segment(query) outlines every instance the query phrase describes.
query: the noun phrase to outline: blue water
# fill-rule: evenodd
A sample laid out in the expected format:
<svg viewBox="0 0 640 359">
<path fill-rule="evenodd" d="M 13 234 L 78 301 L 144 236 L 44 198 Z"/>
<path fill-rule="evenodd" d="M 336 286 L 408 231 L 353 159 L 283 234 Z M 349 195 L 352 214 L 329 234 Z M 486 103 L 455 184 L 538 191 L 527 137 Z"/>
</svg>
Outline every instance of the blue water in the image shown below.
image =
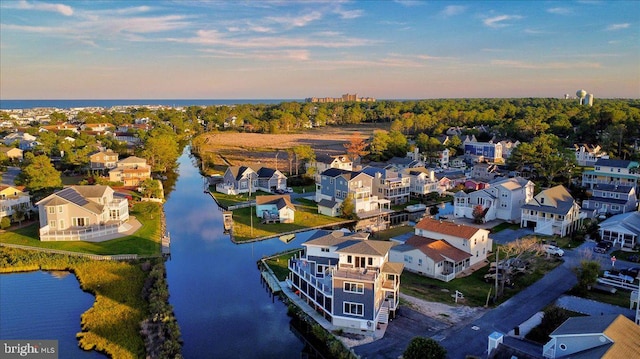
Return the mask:
<svg viewBox="0 0 640 359">
<path fill-rule="evenodd" d="M 43 108 L 55 108 L 62 109 L 88 107 L 97 107 L 110 108 L 116 106 L 128 106 L 159 105 L 175 107 L 198 106 L 228 105 L 249 104 L 278 104 L 282 102 L 299 102 L 304 101 L 299 99 L 80 99 L 58 100 L 6 100 L 0 99 L 0 109 L 20 109 Z"/>
<path fill-rule="evenodd" d="M 94 351 L 86 352 L 79 348 L 76 336 L 81 330 L 81 314 L 86 311 L 92 306 L 95 299 L 93 295 L 82 291 L 75 276 L 68 272 L 48 272 L 38 271 L 25 273 L 4 274 L 0 275 L 0 338 L 22 340 L 28 339 L 37 340 L 58 340 L 59 358 L 104 358 L 105 356 Z"/>
<path fill-rule="evenodd" d="M 179 158 L 179 177 L 174 191 L 164 207 L 171 238 L 171 259 L 166 263 L 170 297 L 184 341 L 183 354 L 187 358 L 299 358 L 305 345 L 292 333 L 286 306 L 277 299 L 273 300 L 269 293 L 262 285 L 256 263 L 261 257 L 299 246 L 310 234 L 298 235 L 289 245 L 275 239 L 249 244 L 233 245 L 228 235 L 223 234 L 222 214 L 211 197 L 203 192 L 203 180 L 188 155 L 184 154 Z"/>
</svg>

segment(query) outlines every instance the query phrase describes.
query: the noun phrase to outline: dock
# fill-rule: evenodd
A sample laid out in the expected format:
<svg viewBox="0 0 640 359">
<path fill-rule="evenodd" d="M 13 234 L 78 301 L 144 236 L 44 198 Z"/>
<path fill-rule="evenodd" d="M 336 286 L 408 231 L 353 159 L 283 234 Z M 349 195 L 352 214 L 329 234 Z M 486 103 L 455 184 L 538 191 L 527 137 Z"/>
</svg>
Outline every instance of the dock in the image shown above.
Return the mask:
<svg viewBox="0 0 640 359">
<path fill-rule="evenodd" d="M 262 278 L 269 287 L 274 294 L 282 291 L 282 289 L 279 282 L 273 273 L 269 271 L 265 270 L 261 272 Z"/>
<path fill-rule="evenodd" d="M 171 238 L 170 240 L 170 235 L 168 232 L 161 238 L 161 242 L 162 248 L 161 247 L 162 255 L 164 256 L 170 256 L 170 246 Z"/>
<path fill-rule="evenodd" d="M 232 216 L 233 212 L 231 211 L 224 211 L 223 214 L 223 219 L 224 231 L 227 232 L 231 230 L 233 226 L 233 221 Z"/>
</svg>

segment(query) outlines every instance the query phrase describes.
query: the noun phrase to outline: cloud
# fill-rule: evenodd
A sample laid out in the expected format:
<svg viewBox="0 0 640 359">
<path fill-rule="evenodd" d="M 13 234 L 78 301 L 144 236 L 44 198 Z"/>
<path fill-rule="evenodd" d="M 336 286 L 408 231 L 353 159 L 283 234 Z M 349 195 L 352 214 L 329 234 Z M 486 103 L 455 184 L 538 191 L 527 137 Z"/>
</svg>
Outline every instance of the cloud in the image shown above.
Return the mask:
<svg viewBox="0 0 640 359">
<path fill-rule="evenodd" d="M 74 12 L 73 8 L 70 6 L 62 4 L 55 4 L 36 2 L 27 2 L 26 0 L 22 0 L 14 4 L 9 3 L 8 7 L 13 8 L 27 10 L 48 11 L 52 12 L 56 12 L 65 16 L 72 16 Z"/>
<path fill-rule="evenodd" d="M 283 50 L 285 51 L 275 50 L 267 50 L 263 51 L 259 50 L 253 51 L 233 51 L 213 49 L 203 49 L 199 51 L 206 53 L 205 57 L 222 58 L 229 59 L 227 58 L 257 60 L 266 60 L 270 61 L 283 60 L 306 61 L 310 60 L 310 52 L 307 50 L 299 49 Z"/>
<path fill-rule="evenodd" d="M 341 7 L 337 7 L 337 8 L 333 10 L 333 12 L 339 15 L 343 19 L 354 19 L 362 16 L 364 12 L 362 11 L 364 10 L 346 10 Z"/>
<path fill-rule="evenodd" d="M 600 68 L 602 64 L 595 62 L 561 62 L 539 63 L 535 63 L 513 60 L 504 60 L 496 59 L 490 61 L 490 64 L 496 66 L 520 69 L 539 70 L 558 70 L 582 68 L 583 69 L 593 69 Z"/>
<path fill-rule="evenodd" d="M 453 16 L 458 15 L 464 12 L 467 8 L 466 6 L 454 5 L 449 5 L 444 8 L 441 12 L 442 15 L 447 16 Z"/>
<path fill-rule="evenodd" d="M 267 19 L 273 22 L 284 25 L 287 28 L 299 27 L 303 27 L 312 22 L 318 20 L 322 18 L 322 13 L 318 11 L 314 11 L 312 12 L 301 16 L 293 17 L 282 16 L 280 17 L 268 17 Z"/>
<path fill-rule="evenodd" d="M 547 12 L 552 14 L 561 15 L 569 15 L 573 13 L 573 10 L 569 8 L 555 7 L 554 8 L 550 8 L 546 9 Z"/>
<path fill-rule="evenodd" d="M 516 15 L 500 15 L 484 19 L 483 22 L 486 26 L 493 28 L 499 28 L 509 26 L 512 24 L 506 23 L 503 22 L 513 20 L 518 20 L 522 18 L 522 16 Z"/>
<path fill-rule="evenodd" d="M 419 6 L 423 5 L 425 3 L 423 1 L 415 0 L 394 0 L 394 2 L 404 6 L 406 7 L 410 7 Z"/>
<path fill-rule="evenodd" d="M 630 24 L 628 23 L 621 23 L 619 24 L 612 24 L 608 26 L 607 26 L 606 30 L 609 31 L 615 31 L 628 28 L 630 27 Z"/>
</svg>

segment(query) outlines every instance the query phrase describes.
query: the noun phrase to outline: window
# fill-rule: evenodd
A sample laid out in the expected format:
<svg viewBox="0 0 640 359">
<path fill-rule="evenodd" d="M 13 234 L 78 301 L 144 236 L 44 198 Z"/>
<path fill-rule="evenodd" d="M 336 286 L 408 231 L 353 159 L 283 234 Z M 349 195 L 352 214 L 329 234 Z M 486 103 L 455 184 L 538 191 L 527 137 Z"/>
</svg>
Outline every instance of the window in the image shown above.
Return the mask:
<svg viewBox="0 0 640 359">
<path fill-rule="evenodd" d="M 344 291 L 347 292 L 352 293 L 363 294 L 364 292 L 364 285 L 361 283 L 348 282 L 344 282 Z"/>
<path fill-rule="evenodd" d="M 54 220 L 50 220 L 49 222 L 49 226 L 52 228 L 56 228 L 56 221 Z"/>
<path fill-rule="evenodd" d="M 345 302 L 343 303 L 344 309 L 345 310 L 343 310 L 345 314 L 350 314 L 359 316 L 363 316 L 363 309 L 364 305 L 359 303 Z"/>
<path fill-rule="evenodd" d="M 347 257 L 347 263 L 352 263 L 352 257 L 353 256 L 349 255 Z"/>
<path fill-rule="evenodd" d="M 321 248 L 321 252 L 329 252 L 329 248 L 323 247 Z"/>
<path fill-rule="evenodd" d="M 423 262 L 424 261 L 420 258 L 419 260 L 418 258 L 418 265 L 421 266 L 422 266 Z"/>
<path fill-rule="evenodd" d="M 64 220 L 62 219 L 60 219 L 59 222 L 59 228 L 63 229 L 65 228 L 64 224 Z"/>
<path fill-rule="evenodd" d="M 58 212 L 61 213 L 63 212 L 63 206 L 58 206 Z"/>
<path fill-rule="evenodd" d="M 368 259 L 368 265 L 371 266 L 373 265 L 373 259 L 374 258 L 370 257 Z"/>
<path fill-rule="evenodd" d="M 53 206 L 48 207 L 49 210 L 48 211 L 49 214 L 54 214 L 55 212 L 55 207 Z"/>
<path fill-rule="evenodd" d="M 407 255 L 404 255 L 404 262 L 408 263 L 412 263 L 412 257 Z"/>
</svg>

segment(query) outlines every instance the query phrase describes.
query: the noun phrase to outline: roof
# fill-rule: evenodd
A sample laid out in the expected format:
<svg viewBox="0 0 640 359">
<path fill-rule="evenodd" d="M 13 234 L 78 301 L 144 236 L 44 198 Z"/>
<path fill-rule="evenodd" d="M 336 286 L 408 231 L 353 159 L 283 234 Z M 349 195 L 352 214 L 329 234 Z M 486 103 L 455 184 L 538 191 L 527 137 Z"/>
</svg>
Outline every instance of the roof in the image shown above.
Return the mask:
<svg viewBox="0 0 640 359">
<path fill-rule="evenodd" d="M 403 263 L 395 262 L 385 262 L 382 267 L 381 270 L 382 273 L 390 273 L 392 274 L 401 275 L 404 268 L 404 264 Z"/>
<path fill-rule="evenodd" d="M 608 184 L 599 183 L 599 184 L 594 185 L 593 190 L 597 190 L 611 192 L 622 193 L 627 194 L 631 192 L 634 188 L 633 186 L 618 185 Z"/>
<path fill-rule="evenodd" d="M 389 241 L 369 240 L 358 240 L 358 241 L 348 246 L 339 249 L 335 252 L 342 253 L 347 253 L 364 255 L 385 256 L 389 250 L 389 249 L 395 244 Z"/>
<path fill-rule="evenodd" d="M 134 156 L 131 156 L 124 159 L 118 161 L 118 163 L 124 164 L 129 163 L 140 163 L 142 162 L 146 164 L 146 159 Z"/>
<path fill-rule="evenodd" d="M 253 170 L 257 173 L 258 177 L 263 178 L 271 178 L 276 172 L 276 170 L 271 168 L 265 167 L 261 167 L 256 170 L 257 169 L 253 168 L 251 169 Z"/>
<path fill-rule="evenodd" d="M 45 206 L 49 205 L 60 205 L 70 203 L 74 204 L 96 214 L 101 214 L 104 206 L 94 202 L 87 200 L 87 198 L 92 198 L 101 197 L 109 186 L 102 186 L 99 185 L 95 186 L 73 186 L 65 188 L 53 194 L 38 202 L 37 205 L 44 204 Z"/>
<path fill-rule="evenodd" d="M 336 177 L 340 176 L 344 174 L 351 173 L 352 171 L 342 169 L 334 168 L 329 168 L 321 173 L 322 176 L 335 177 Z"/>
<path fill-rule="evenodd" d="M 363 172 L 375 178 L 375 177 L 377 173 L 381 173 L 382 177 L 385 178 L 386 178 L 387 172 L 387 170 L 383 168 L 368 166 L 364 168 L 363 167 L 362 172 Z"/>
<path fill-rule="evenodd" d="M 231 172 L 231 173 L 234 177 L 236 181 L 240 180 L 245 173 L 245 172 L 249 170 L 253 171 L 254 170 L 249 167 L 245 166 L 229 166 L 227 170 Z"/>
<path fill-rule="evenodd" d="M 628 160 L 608 159 L 607 159 L 600 158 L 596 161 L 595 166 L 603 166 L 619 168 L 626 168 L 628 169 L 633 167 L 638 166 L 638 162 Z"/>
<path fill-rule="evenodd" d="M 471 255 L 451 245 L 446 240 L 437 240 L 421 236 L 414 235 L 405 242 L 405 245 L 411 246 L 419 250 L 437 263 L 447 259 L 459 262 L 471 257 Z"/>
<path fill-rule="evenodd" d="M 635 212 L 630 212 L 613 216 L 600 223 L 600 229 L 609 228 L 619 226 L 627 230 L 628 232 L 635 233 L 640 236 L 640 212 L 634 211 Z"/>
<path fill-rule="evenodd" d="M 295 210 L 295 206 L 292 203 L 290 199 L 290 195 L 286 194 L 281 195 L 270 195 L 256 196 L 256 205 L 275 204 L 278 209 L 283 209 L 281 208 L 287 207 Z"/>
<path fill-rule="evenodd" d="M 438 220 L 433 219 L 428 217 L 426 217 L 416 224 L 415 228 L 432 232 L 463 238 L 469 239 L 479 231 L 483 229 L 468 226 L 456 223 Z"/>
<path fill-rule="evenodd" d="M 567 213 L 572 209 L 575 202 L 573 198 L 565 187 L 561 185 L 556 186 L 542 191 L 529 202 L 521 207 L 523 209 L 529 209 L 541 211 L 546 213 L 561 214 L 563 215 Z M 543 199 L 547 199 L 547 203 L 542 203 Z"/>
<path fill-rule="evenodd" d="M 489 184 L 494 187 L 500 186 L 510 191 L 517 190 L 527 185 L 530 181 L 521 177 L 513 177 L 515 178 L 500 179 Z"/>
<path fill-rule="evenodd" d="M 335 206 L 339 204 L 338 202 L 326 199 L 322 199 L 317 205 L 319 206 L 317 207 L 335 208 Z"/>
</svg>

